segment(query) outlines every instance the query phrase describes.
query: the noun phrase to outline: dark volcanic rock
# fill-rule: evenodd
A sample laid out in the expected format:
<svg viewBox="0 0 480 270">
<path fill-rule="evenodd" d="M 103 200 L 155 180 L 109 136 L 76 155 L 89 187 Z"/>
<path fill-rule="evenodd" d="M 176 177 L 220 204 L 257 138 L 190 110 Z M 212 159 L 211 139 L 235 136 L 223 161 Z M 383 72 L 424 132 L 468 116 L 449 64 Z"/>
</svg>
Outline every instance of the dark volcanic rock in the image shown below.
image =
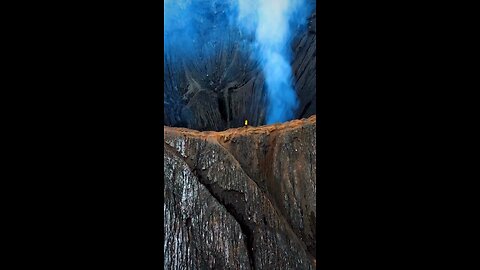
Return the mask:
<svg viewBox="0 0 480 270">
<path fill-rule="evenodd" d="M 206 35 L 209 37 L 222 35 L 223 39 L 219 42 L 208 40 L 197 40 L 198 51 L 203 52 L 191 59 L 186 59 L 174 50 L 169 51 L 164 57 L 164 125 L 180 127 L 186 127 L 198 130 L 224 130 L 229 128 L 242 126 L 244 120 L 248 119 L 251 124 L 257 126 L 265 123 L 266 105 L 266 94 L 264 78 L 258 63 L 254 60 L 249 49 L 249 43 L 254 37 L 245 37 L 239 32 L 225 26 L 225 20 L 218 19 L 218 24 L 212 19 L 212 28 L 204 31 L 215 31 L 211 29 L 223 29 L 222 33 Z M 316 13 L 315 10 L 307 20 L 307 25 L 294 35 L 292 46 L 293 57 L 292 64 L 293 84 L 299 99 L 299 105 L 295 113 L 295 118 L 306 118 L 316 113 Z M 221 6 L 216 8 L 216 14 L 222 14 Z M 201 26 L 203 17 L 199 17 L 197 25 Z M 213 56 L 210 55 L 213 50 Z"/>
<path fill-rule="evenodd" d="M 165 269 L 314 269 L 316 262 L 315 258 L 316 192 L 316 144 L 315 140 L 316 116 L 303 120 L 297 120 L 277 125 L 231 129 L 221 132 L 200 132 L 188 129 L 164 127 L 165 143 L 164 159 L 165 189 L 164 213 L 165 217 Z"/>
<path fill-rule="evenodd" d="M 313 13 L 309 19 L 308 30 L 304 33 L 295 41 L 293 46 L 295 58 L 292 67 L 294 74 L 294 84 L 300 103 L 296 113 L 296 118 L 305 118 L 310 116 L 316 114 L 316 13 Z"/>
<path fill-rule="evenodd" d="M 244 236 L 238 223 L 198 180 L 186 162 L 175 151 L 169 150 L 167 146 L 164 154 L 165 180 L 165 206 L 164 211 L 165 247 L 164 252 L 165 258 L 164 269 L 249 269 L 249 260 Z"/>
</svg>

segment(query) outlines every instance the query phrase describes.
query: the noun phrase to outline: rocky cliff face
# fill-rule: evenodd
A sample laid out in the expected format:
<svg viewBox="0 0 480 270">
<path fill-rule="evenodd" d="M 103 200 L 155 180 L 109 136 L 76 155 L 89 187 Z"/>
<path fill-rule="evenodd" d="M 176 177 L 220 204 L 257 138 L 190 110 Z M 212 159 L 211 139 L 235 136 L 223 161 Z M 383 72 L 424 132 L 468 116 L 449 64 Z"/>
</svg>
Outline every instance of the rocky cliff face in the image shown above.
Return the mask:
<svg viewBox="0 0 480 270">
<path fill-rule="evenodd" d="M 261 125 L 265 123 L 266 103 L 266 94 L 264 77 L 258 63 L 254 61 L 249 48 L 249 41 L 254 37 L 244 37 L 237 31 L 230 29 L 224 29 L 225 20 L 211 18 L 210 29 L 202 29 L 205 37 L 222 36 L 221 42 L 213 41 L 208 39 L 195 41 L 200 47 L 200 53 L 191 59 L 182 58 L 178 50 L 171 50 L 164 56 L 164 124 L 168 126 L 186 127 L 198 130 L 224 130 L 229 128 L 242 126 L 244 119 L 248 119 L 252 125 Z M 293 59 L 292 64 L 293 84 L 299 99 L 299 105 L 295 113 L 295 118 L 305 118 L 316 114 L 316 13 L 315 10 L 306 20 L 307 25 L 296 33 L 292 42 Z M 226 4 L 215 6 L 214 14 L 223 14 Z M 205 16 L 201 16 L 193 19 L 198 27 L 202 27 Z M 315 5 L 315 1 L 311 0 L 311 5 Z M 216 33 L 215 29 L 223 30 Z"/>
<path fill-rule="evenodd" d="M 301 120 L 296 120 L 282 124 L 258 127 L 244 127 L 218 132 L 202 132 L 181 128 L 164 127 L 165 142 L 164 161 L 165 188 L 164 215 L 165 240 L 164 247 L 165 259 L 164 263 L 165 269 L 314 269 L 316 262 L 315 254 L 316 248 L 315 238 L 316 234 L 316 116 Z"/>
</svg>

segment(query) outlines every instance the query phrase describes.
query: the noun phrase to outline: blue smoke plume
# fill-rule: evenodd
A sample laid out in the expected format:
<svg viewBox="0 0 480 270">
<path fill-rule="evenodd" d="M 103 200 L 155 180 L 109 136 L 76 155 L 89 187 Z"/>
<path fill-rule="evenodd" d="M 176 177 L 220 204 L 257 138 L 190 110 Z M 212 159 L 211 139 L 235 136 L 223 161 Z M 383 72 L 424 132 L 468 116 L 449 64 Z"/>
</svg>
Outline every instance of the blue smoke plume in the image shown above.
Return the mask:
<svg viewBox="0 0 480 270">
<path fill-rule="evenodd" d="M 165 54 L 173 54 L 184 59 L 207 58 L 212 56 L 215 52 L 215 46 L 211 43 L 222 42 L 249 42 L 250 54 L 259 62 L 265 77 L 267 96 L 267 108 L 266 123 L 269 124 L 287 121 L 293 119 L 298 102 L 292 81 L 292 70 L 290 64 L 292 59 L 291 42 L 294 34 L 304 26 L 313 7 L 312 3 L 305 0 L 225 0 L 221 1 L 209 0 L 165 0 L 164 5 L 164 46 Z M 228 32 L 240 33 L 240 35 L 232 35 L 238 39 L 225 41 Z"/>
<path fill-rule="evenodd" d="M 292 83 L 292 72 L 290 64 L 292 55 L 291 46 L 292 34 L 306 23 L 307 13 L 311 8 L 305 0 L 239 0 L 238 22 L 241 27 L 247 31 L 255 32 L 255 42 L 254 46 L 257 58 L 261 64 L 266 80 L 268 103 L 266 122 L 268 124 L 276 123 L 291 120 L 298 105 L 298 101 Z"/>
</svg>

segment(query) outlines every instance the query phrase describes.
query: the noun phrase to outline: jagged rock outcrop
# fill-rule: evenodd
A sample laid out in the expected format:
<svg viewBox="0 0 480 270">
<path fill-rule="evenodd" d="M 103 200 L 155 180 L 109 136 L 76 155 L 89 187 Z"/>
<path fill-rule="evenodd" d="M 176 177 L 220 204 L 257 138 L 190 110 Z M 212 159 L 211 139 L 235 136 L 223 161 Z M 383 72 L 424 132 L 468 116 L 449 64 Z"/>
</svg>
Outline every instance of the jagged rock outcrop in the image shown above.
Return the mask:
<svg viewBox="0 0 480 270">
<path fill-rule="evenodd" d="M 165 142 L 164 159 L 165 189 L 164 213 L 165 239 L 164 247 L 165 255 L 164 269 L 314 269 L 316 262 L 315 256 L 316 214 L 316 116 L 307 119 L 291 121 L 283 124 L 257 127 L 244 127 L 218 132 L 202 132 L 181 128 L 164 127 Z"/>
<path fill-rule="evenodd" d="M 242 126 L 244 120 L 248 119 L 252 125 L 261 125 L 265 123 L 266 109 L 266 94 L 264 77 L 259 64 L 255 61 L 249 46 L 254 37 L 244 37 L 238 30 L 227 28 L 226 23 L 228 19 L 221 17 L 228 5 L 224 2 L 212 6 L 216 16 L 201 16 L 193 19 L 198 27 L 208 25 L 208 29 L 202 29 L 198 31 L 207 33 L 199 36 L 197 41 L 199 54 L 191 59 L 184 58 L 178 49 L 169 51 L 164 57 L 164 125 L 191 128 L 197 130 L 224 130 L 229 128 Z M 306 20 L 306 26 L 294 34 L 292 45 L 293 58 L 292 63 L 293 84 L 299 100 L 299 105 L 295 113 L 295 118 L 306 118 L 316 113 L 316 10 Z M 221 40 L 209 40 L 209 38 L 222 36 Z M 311 0 L 309 4 L 315 6 L 315 1 Z M 202 22 L 210 18 L 208 24 Z"/>
</svg>

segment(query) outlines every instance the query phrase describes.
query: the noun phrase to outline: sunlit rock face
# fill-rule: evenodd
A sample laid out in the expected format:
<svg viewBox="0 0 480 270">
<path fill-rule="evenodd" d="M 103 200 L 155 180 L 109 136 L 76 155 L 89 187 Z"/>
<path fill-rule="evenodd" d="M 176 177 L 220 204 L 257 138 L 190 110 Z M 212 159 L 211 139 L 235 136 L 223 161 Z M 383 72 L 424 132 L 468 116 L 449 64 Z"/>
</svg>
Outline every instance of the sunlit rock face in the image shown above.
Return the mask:
<svg viewBox="0 0 480 270">
<path fill-rule="evenodd" d="M 222 130 L 243 125 L 246 118 L 252 126 L 265 125 L 268 101 L 265 75 L 252 47 L 255 36 L 246 34 L 238 29 L 232 22 L 231 1 L 196 1 L 200 4 L 208 2 L 207 8 L 189 17 L 188 23 L 197 27 L 186 32 L 181 30 L 182 24 L 172 28 L 165 40 L 164 71 L 164 126 L 185 127 L 197 130 Z M 305 18 L 305 25 L 295 32 L 290 43 L 292 57 L 290 61 L 293 88 L 298 99 L 298 105 L 294 111 L 294 118 L 299 119 L 316 114 L 316 12 L 315 9 Z M 306 1 L 314 6 L 316 1 Z M 172 23 L 179 20 L 171 19 Z"/>
<path fill-rule="evenodd" d="M 181 128 L 164 127 L 164 165 L 165 187 L 164 215 L 165 237 L 164 247 L 165 259 L 164 263 L 165 269 L 314 269 L 316 265 L 315 251 L 316 217 L 316 116 L 307 119 L 290 121 L 282 124 L 257 127 L 242 127 L 219 132 L 203 132 Z"/>
</svg>

